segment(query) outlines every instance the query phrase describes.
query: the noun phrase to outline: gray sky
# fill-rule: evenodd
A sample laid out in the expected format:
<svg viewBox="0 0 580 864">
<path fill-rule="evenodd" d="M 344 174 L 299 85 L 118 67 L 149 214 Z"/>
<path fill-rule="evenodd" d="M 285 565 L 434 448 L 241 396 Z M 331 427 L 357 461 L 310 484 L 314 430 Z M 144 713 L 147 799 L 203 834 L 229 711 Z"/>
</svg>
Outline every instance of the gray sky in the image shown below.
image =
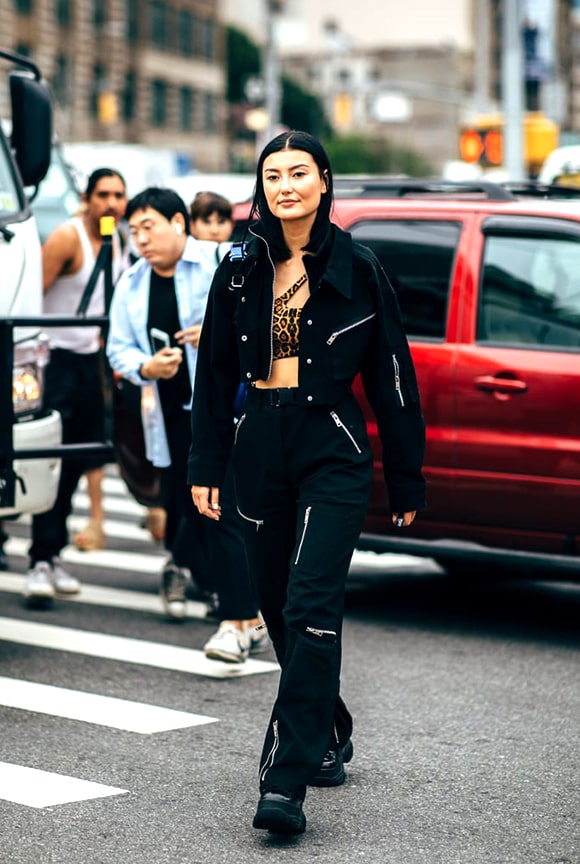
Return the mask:
<svg viewBox="0 0 580 864">
<path fill-rule="evenodd" d="M 313 50 L 325 45 L 323 23 L 329 19 L 337 21 L 341 31 L 358 45 L 368 47 L 452 44 L 464 49 L 472 47 L 470 30 L 471 0 L 314 0 L 287 0 L 285 17 L 290 27 L 280 33 L 280 52 L 303 50 L 307 46 Z M 222 8 L 227 19 L 256 36 L 263 31 L 265 0 L 222 0 Z"/>
</svg>

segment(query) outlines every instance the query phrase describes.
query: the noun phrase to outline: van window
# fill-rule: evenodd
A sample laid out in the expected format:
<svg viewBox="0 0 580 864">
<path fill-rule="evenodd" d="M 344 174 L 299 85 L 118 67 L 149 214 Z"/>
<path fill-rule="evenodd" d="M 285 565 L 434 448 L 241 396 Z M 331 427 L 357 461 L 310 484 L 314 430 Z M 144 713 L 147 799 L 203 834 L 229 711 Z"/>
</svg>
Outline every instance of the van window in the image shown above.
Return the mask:
<svg viewBox="0 0 580 864">
<path fill-rule="evenodd" d="M 580 348 L 580 243 L 572 238 L 553 237 L 499 236 L 488 235 L 485 243 L 480 302 L 477 327 L 477 341 L 562 349 Z"/>
<path fill-rule="evenodd" d="M 369 247 L 375 252 L 395 290 L 400 304 L 405 330 L 409 337 L 418 337 L 443 339 L 445 335 L 448 301 L 455 254 L 458 245 L 461 228 L 459 223 L 437 221 L 393 220 L 374 220 L 356 224 L 349 229 L 356 240 Z"/>
</svg>

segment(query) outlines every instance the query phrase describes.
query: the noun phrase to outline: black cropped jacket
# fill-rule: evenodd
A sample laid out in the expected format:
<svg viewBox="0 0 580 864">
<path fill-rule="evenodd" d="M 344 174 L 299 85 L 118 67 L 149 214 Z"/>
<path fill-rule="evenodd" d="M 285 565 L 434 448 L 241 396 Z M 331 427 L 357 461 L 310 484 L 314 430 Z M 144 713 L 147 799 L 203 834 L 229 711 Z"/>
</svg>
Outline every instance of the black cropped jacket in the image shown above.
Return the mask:
<svg viewBox="0 0 580 864">
<path fill-rule="evenodd" d="M 357 373 L 361 373 L 365 393 L 375 414 L 383 450 L 383 467 L 392 511 L 417 510 L 425 505 L 425 483 L 422 473 L 425 433 L 415 372 L 394 291 L 374 253 L 351 239 L 351 235 L 332 224 L 325 241 L 317 255 L 303 255 L 311 294 L 303 308 L 300 320 L 299 355 L 299 404 L 318 406 L 335 404 L 348 392 Z M 218 267 L 211 288 L 199 346 L 192 410 L 192 442 L 188 467 L 188 484 L 220 487 L 234 436 L 232 405 L 239 383 L 268 379 L 272 368 L 272 321 L 275 271 L 267 243 L 259 234 L 259 222 L 241 260 L 232 260 L 231 252 Z"/>
</svg>

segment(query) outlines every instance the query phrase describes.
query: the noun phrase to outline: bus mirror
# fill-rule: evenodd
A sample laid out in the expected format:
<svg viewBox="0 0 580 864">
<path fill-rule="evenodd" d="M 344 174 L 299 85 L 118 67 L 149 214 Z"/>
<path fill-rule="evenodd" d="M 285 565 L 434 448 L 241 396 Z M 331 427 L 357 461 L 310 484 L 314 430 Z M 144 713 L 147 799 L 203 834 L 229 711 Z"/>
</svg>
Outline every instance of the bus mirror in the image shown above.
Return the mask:
<svg viewBox="0 0 580 864">
<path fill-rule="evenodd" d="M 12 129 L 11 142 L 24 186 L 37 186 L 45 176 L 50 165 L 52 134 L 52 108 L 49 88 L 43 80 L 36 80 L 27 73 L 13 71 L 10 75 L 10 87 L 12 114 Z"/>
</svg>

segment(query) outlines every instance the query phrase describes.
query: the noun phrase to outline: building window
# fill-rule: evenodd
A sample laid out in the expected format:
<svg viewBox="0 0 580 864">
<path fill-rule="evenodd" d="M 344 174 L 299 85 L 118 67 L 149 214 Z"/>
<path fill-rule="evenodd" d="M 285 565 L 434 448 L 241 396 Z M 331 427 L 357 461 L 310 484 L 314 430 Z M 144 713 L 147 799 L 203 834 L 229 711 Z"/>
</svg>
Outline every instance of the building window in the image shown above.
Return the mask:
<svg viewBox="0 0 580 864">
<path fill-rule="evenodd" d="M 192 14 L 185 10 L 180 10 L 178 20 L 178 42 L 179 52 L 185 56 L 192 56 L 194 53 L 194 18 Z"/>
<path fill-rule="evenodd" d="M 93 0 L 93 26 L 96 31 L 102 31 L 105 27 L 107 16 L 107 10 L 105 0 Z"/>
<path fill-rule="evenodd" d="M 65 106 L 68 102 L 69 92 L 68 88 L 69 82 L 69 58 L 65 55 L 60 54 L 56 59 L 54 80 L 53 85 L 54 95 L 56 100 L 61 106 Z"/>
<path fill-rule="evenodd" d="M 181 87 L 179 97 L 180 123 L 180 129 L 183 131 L 191 131 L 193 128 L 193 114 L 194 98 L 192 88 L 188 87 Z"/>
<path fill-rule="evenodd" d="M 122 107 L 123 113 L 123 119 L 127 122 L 134 120 L 136 112 L 137 88 L 137 81 L 135 72 L 132 70 L 128 70 L 125 76 L 125 82 L 124 86 Z"/>
<path fill-rule="evenodd" d="M 214 21 L 210 19 L 205 19 L 202 24 L 202 56 L 207 60 L 213 60 L 215 57 L 215 34 L 216 30 Z"/>
<path fill-rule="evenodd" d="M 153 126 L 161 127 L 166 125 L 167 117 L 167 93 L 168 89 L 166 81 L 158 79 L 154 79 L 151 85 L 151 96 L 152 100 L 151 111 L 151 121 Z"/>
<path fill-rule="evenodd" d="M 97 119 L 99 115 L 99 96 L 104 89 L 105 79 L 105 69 L 101 63 L 97 63 L 93 66 L 92 85 L 90 100 L 90 104 L 89 111 L 92 118 Z"/>
<path fill-rule="evenodd" d="M 165 49 L 168 45 L 168 11 L 165 3 L 153 0 L 150 8 L 151 12 L 150 17 L 150 40 L 152 44 L 158 48 Z"/>
<path fill-rule="evenodd" d="M 139 0 L 126 0 L 126 39 L 129 44 L 133 44 L 138 41 L 139 33 Z"/>
<path fill-rule="evenodd" d="M 210 93 L 206 93 L 204 96 L 204 132 L 211 133 L 216 132 L 216 103 L 214 94 Z"/>
<path fill-rule="evenodd" d="M 31 14 L 33 11 L 33 0 L 15 0 L 15 9 L 18 14 L 27 15 Z"/>
<path fill-rule="evenodd" d="M 56 0 L 55 4 L 56 20 L 60 27 L 69 27 L 72 20 L 72 5 L 70 0 Z"/>
<path fill-rule="evenodd" d="M 26 43 L 18 43 L 14 49 L 15 53 L 19 54 L 24 57 L 31 57 L 31 53 L 32 54 L 30 45 Z"/>
</svg>

